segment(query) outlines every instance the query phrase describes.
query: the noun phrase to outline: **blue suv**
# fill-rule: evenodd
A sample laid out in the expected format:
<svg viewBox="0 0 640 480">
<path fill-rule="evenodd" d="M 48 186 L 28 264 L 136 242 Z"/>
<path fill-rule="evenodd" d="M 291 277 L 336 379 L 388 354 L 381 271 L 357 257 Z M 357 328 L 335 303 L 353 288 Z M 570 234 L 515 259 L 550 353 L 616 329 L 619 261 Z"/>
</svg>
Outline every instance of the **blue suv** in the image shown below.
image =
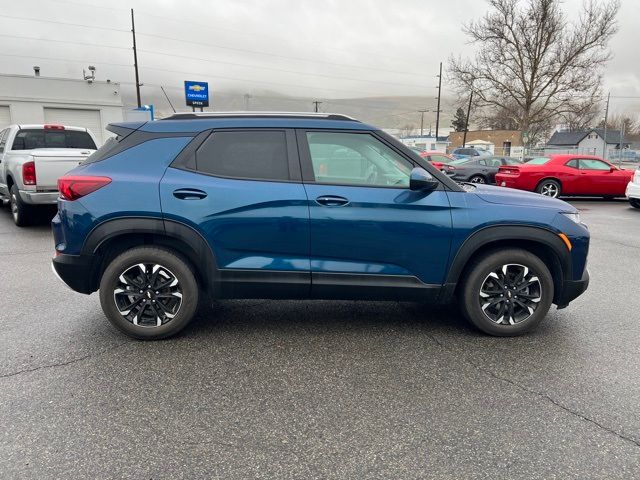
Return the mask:
<svg viewBox="0 0 640 480">
<path fill-rule="evenodd" d="M 116 135 L 81 165 L 59 180 L 59 212 L 52 222 L 55 240 L 54 272 L 73 290 L 87 295 L 97 290 L 107 319 L 126 334 L 141 339 L 165 338 L 184 328 L 202 306 L 223 298 L 406 300 L 445 303 L 454 299 L 470 322 L 486 333 L 502 336 L 517 335 L 537 327 L 553 303 L 562 309 L 588 286 L 587 257 L 589 234 L 574 207 L 562 201 L 526 192 L 475 184 L 458 184 L 423 160 L 419 155 L 379 129 L 338 114 L 228 113 L 224 114 L 178 114 L 157 122 L 112 124 L 108 129 Z"/>
</svg>

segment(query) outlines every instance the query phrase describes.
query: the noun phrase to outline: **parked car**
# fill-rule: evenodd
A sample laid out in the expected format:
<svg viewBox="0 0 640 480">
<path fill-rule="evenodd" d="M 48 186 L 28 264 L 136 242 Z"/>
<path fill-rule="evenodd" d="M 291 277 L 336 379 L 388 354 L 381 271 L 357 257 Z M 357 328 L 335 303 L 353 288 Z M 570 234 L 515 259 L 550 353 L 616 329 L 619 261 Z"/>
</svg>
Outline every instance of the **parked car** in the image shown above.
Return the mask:
<svg viewBox="0 0 640 480">
<path fill-rule="evenodd" d="M 14 223 L 19 226 L 28 225 L 32 220 L 35 207 L 46 205 L 55 205 L 58 198 L 57 179 L 65 173 L 75 167 L 96 150 L 96 141 L 91 132 L 84 128 L 59 125 L 11 125 L 0 132 L 0 201 L 9 201 Z"/>
<path fill-rule="evenodd" d="M 442 152 L 436 151 L 424 151 L 421 155 L 424 159 L 430 162 L 435 168 L 440 169 L 445 165 L 451 163 L 457 159 L 451 155 Z"/>
<path fill-rule="evenodd" d="M 453 150 L 452 155 L 458 159 L 466 157 L 490 156 L 492 154 L 488 151 L 471 147 L 460 147 L 462 148 L 457 148 Z"/>
<path fill-rule="evenodd" d="M 495 183 L 495 176 L 498 171 L 500 166 L 507 165 L 518 165 L 523 164 L 519 159 L 508 157 L 491 156 L 489 157 L 472 157 L 456 160 L 442 167 L 441 170 L 450 177 L 457 181 L 476 183 Z"/>
<path fill-rule="evenodd" d="M 563 195 L 615 197 L 623 197 L 625 193 L 625 188 L 633 175 L 633 171 L 620 169 L 614 165 L 595 156 L 568 154 L 559 154 L 546 157 L 539 157 L 519 166 L 504 166 L 500 168 L 496 178 L 496 183 L 501 186 L 537 192 L 545 196 L 556 197 Z"/>
<path fill-rule="evenodd" d="M 456 297 L 465 316 L 482 331 L 498 336 L 517 335 L 536 328 L 554 302 L 561 309 L 588 288 L 586 262 L 590 234 L 573 206 L 556 199 L 483 185 L 458 184 L 385 132 L 339 114 L 217 114 L 179 114 L 157 122 L 116 124 L 108 127 L 118 137 L 59 180 L 59 214 L 52 220 L 55 250 L 53 270 L 71 288 L 86 295 L 97 290 L 106 316 L 116 327 L 135 338 L 152 339 L 167 337 L 186 327 L 200 303 L 214 298 L 418 300 L 446 304 Z"/>
<path fill-rule="evenodd" d="M 631 205 L 636 208 L 640 208 L 640 169 L 637 169 L 634 175 L 627 185 L 625 193 Z"/>
</svg>

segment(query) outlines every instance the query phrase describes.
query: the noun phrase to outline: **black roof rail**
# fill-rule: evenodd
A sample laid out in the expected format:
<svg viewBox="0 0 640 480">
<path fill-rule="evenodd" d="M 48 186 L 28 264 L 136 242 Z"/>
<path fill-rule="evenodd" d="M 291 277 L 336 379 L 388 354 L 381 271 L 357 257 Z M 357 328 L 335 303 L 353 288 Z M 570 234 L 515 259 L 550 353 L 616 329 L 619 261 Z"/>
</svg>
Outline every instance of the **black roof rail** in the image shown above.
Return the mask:
<svg viewBox="0 0 640 480">
<path fill-rule="evenodd" d="M 339 120 L 359 122 L 359 121 L 346 115 L 330 113 L 298 112 L 262 112 L 258 111 L 252 112 L 239 111 L 237 112 L 194 112 L 176 113 L 160 120 L 182 120 L 205 119 L 243 118 L 289 118 Z"/>
</svg>

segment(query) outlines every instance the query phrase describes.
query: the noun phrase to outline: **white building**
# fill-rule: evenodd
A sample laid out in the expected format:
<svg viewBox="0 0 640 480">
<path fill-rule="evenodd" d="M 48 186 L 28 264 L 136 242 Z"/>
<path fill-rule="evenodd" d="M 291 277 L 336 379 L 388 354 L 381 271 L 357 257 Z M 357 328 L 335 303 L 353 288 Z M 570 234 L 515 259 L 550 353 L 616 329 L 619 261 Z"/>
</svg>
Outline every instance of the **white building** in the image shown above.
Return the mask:
<svg viewBox="0 0 640 480">
<path fill-rule="evenodd" d="M 123 121 L 123 107 L 119 84 L 113 82 L 81 80 L 18 75 L 0 74 L 0 129 L 10 124 L 63 124 L 88 128 L 93 132 L 100 145 L 111 134 L 104 129 L 110 123 Z"/>
<path fill-rule="evenodd" d="M 600 156 L 605 156 L 605 133 L 603 128 L 592 129 L 579 131 L 556 131 L 545 145 L 545 154 L 562 153 L 567 153 L 586 154 Z M 629 146 L 626 143 L 621 145 L 622 138 L 620 130 L 608 130 L 606 133 L 606 156 L 609 157 L 614 151 Z"/>
<path fill-rule="evenodd" d="M 450 143 L 448 137 L 440 136 L 437 139 L 435 136 L 425 135 L 414 135 L 406 137 L 400 137 L 399 139 L 407 146 L 427 151 L 435 151 L 446 152 L 447 148 Z"/>
</svg>

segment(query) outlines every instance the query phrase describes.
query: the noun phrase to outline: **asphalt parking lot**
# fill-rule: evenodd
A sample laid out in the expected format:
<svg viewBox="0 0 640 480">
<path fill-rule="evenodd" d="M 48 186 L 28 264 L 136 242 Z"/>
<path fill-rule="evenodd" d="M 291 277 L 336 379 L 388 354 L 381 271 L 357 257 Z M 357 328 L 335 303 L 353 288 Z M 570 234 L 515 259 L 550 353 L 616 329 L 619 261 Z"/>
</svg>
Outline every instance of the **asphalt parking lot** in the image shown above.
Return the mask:
<svg viewBox="0 0 640 480">
<path fill-rule="evenodd" d="M 552 310 L 538 332 L 519 338 L 491 338 L 471 329 L 454 311 L 410 303 L 229 301 L 217 303 L 211 318 L 198 318 L 179 337 L 159 342 L 140 342 L 128 339 L 111 328 L 101 312 L 97 295 L 85 296 L 72 292 L 54 278 L 49 265 L 53 245 L 48 224 L 18 230 L 5 207 L 0 213 L 0 478 L 137 478 L 141 479 L 252 478 L 638 478 L 640 474 L 640 309 L 640 213 L 623 201 L 575 201 L 592 233 L 589 291 L 564 310 Z"/>
</svg>

